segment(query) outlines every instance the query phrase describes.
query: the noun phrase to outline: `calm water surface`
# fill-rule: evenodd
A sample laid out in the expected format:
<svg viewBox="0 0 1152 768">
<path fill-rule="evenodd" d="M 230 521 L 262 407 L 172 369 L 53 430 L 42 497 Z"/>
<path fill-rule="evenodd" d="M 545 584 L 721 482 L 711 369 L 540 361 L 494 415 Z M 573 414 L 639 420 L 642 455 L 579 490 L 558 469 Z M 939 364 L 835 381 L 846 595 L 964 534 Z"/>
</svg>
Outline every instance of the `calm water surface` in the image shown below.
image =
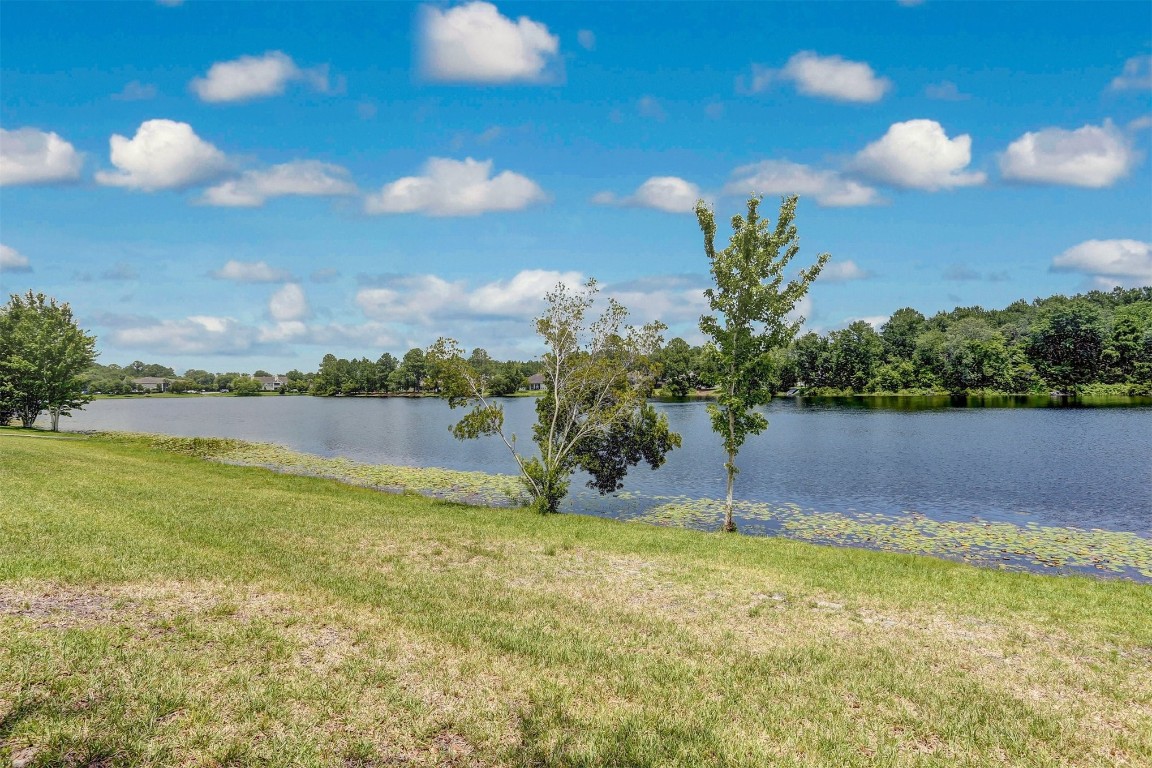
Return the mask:
<svg viewBox="0 0 1152 768">
<path fill-rule="evenodd" d="M 1123 407 L 1003 407 L 1051 404 L 1046 400 L 1003 399 L 982 404 L 998 407 L 956 407 L 946 398 L 776 400 L 764 409 L 771 425 L 763 435 L 749 439 L 738 458 L 737 496 L 745 500 L 795 504 L 824 512 L 918 513 L 940 520 L 991 520 L 1110 529 L 1152 537 L 1152 404 Z M 98 400 L 65 423 L 72 430 L 131 430 L 187 436 L 220 436 L 275 443 L 308 453 L 373 463 L 440 467 L 512 474 L 515 467 L 504 445 L 494 438 L 463 442 L 453 439 L 447 428 L 461 414 L 436 399 L 271 397 L 253 398 L 205 397 L 181 399 Z M 684 441 L 660 470 L 636 469 L 628 476 L 625 489 L 646 496 L 723 497 L 724 489 L 723 457 L 702 402 L 658 403 Z M 635 513 L 635 500 L 600 497 L 591 492 L 573 494 L 566 509 L 618 517 Z M 508 425 L 529 446 L 535 401 L 522 398 L 505 400 Z"/>
</svg>

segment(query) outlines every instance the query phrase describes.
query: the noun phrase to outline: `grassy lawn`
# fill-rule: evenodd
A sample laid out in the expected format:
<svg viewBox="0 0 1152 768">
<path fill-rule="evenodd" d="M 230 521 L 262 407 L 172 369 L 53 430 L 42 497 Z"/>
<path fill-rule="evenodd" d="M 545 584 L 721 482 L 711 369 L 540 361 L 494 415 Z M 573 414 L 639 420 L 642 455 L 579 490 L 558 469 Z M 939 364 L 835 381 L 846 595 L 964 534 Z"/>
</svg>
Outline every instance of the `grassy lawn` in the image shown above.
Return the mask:
<svg viewBox="0 0 1152 768">
<path fill-rule="evenodd" d="M 130 438 L 24 439 L 0 430 L 0 765 L 675 766 L 1146 766 L 1152 764 L 1152 587 L 1126 582 L 997 572 L 928 558 L 667 529 L 574 516 L 543 518 L 521 510 L 481 508 L 224 464 L 159 450 Z"/>
</svg>

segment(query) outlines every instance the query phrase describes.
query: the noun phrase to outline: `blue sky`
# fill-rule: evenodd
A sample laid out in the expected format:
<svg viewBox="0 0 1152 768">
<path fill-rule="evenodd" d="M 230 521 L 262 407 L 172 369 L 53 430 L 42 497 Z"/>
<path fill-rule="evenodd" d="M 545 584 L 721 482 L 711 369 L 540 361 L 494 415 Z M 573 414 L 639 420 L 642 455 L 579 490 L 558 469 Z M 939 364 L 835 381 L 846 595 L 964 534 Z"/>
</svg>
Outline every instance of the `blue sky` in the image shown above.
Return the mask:
<svg viewBox="0 0 1152 768">
<path fill-rule="evenodd" d="M 540 351 L 530 328 L 546 289 L 592 276 L 643 320 L 661 319 L 692 342 L 709 273 L 691 203 L 703 196 L 725 222 L 756 191 L 772 216 L 783 193 L 798 192 L 802 264 L 826 250 L 833 260 L 803 306 L 810 328 L 828 330 L 862 318 L 878 323 L 902 305 L 930 313 L 960 305 L 1002 306 L 1016 299 L 1152 282 L 1152 6 L 1147 3 L 502 3 L 187 3 L 2 3 L 0 14 L 0 290 L 40 290 L 71 303 L 81 323 L 98 335 L 102 362 L 156 361 L 211 370 L 313 370 L 326 352 L 358 357 L 428 345 L 443 333 L 501 356 L 531 357 Z"/>
</svg>

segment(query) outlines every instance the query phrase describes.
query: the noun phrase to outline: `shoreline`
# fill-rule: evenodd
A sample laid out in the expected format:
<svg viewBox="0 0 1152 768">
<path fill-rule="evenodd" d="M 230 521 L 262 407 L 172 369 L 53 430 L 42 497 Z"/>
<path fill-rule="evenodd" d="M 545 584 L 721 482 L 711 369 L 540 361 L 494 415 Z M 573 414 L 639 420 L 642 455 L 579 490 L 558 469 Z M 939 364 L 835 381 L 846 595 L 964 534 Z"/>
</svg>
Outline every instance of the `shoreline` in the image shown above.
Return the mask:
<svg viewBox="0 0 1152 768">
<path fill-rule="evenodd" d="M 916 513 L 887 514 L 863 512 L 851 514 L 802 508 L 795 504 L 737 501 L 736 517 L 748 538 L 780 538 L 844 548 L 923 555 L 994 569 L 1053 574 L 1074 574 L 1152 584 L 1152 540 L 1137 533 L 1067 526 L 1049 526 L 988 520 L 963 521 L 939 520 Z M 96 432 L 93 437 L 136 442 L 160 450 L 233 465 L 259 467 L 283 474 L 324 478 L 390 493 L 418 493 L 426 497 L 482 506 L 518 506 L 515 499 L 522 492 L 517 476 L 440 468 L 372 464 L 339 457 L 329 458 L 292 450 L 280 445 L 225 438 L 187 438 L 150 433 Z M 709 532 L 717 530 L 722 516 L 721 500 L 672 495 L 649 496 L 623 491 L 614 496 L 633 503 L 638 511 L 612 515 L 583 511 L 563 513 Z"/>
</svg>

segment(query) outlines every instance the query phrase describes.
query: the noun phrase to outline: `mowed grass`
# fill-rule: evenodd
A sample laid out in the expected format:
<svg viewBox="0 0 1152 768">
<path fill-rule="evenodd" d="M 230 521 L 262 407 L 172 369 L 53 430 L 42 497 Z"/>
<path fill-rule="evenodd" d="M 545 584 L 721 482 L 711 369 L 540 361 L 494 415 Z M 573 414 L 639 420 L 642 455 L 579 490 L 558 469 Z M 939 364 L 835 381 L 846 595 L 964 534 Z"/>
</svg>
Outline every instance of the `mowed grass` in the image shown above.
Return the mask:
<svg viewBox="0 0 1152 768">
<path fill-rule="evenodd" d="M 1152 587 L 1135 583 L 997 572 L 934 559 L 651 527 L 576 516 L 539 517 L 525 510 L 478 508 L 178 456 L 129 438 L 23 439 L 0 430 L 0 765 L 673 766 L 1144 766 L 1152 764 Z"/>
</svg>

